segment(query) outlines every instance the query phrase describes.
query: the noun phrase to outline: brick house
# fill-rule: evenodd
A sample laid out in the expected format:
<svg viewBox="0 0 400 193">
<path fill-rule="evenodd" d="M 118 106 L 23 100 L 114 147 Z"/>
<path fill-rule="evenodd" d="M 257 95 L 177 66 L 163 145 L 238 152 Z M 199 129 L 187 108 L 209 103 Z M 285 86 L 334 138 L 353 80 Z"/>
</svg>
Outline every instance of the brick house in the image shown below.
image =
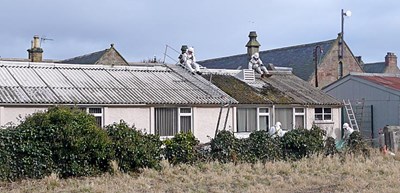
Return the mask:
<svg viewBox="0 0 400 193">
<path fill-rule="evenodd" d="M 258 52 L 264 64 L 272 63 L 274 65 L 280 67 L 288 67 L 293 69 L 293 74 L 315 86 L 315 71 L 314 52 L 318 47 L 321 48 L 322 52 L 317 52 L 318 65 L 317 66 L 318 87 L 322 88 L 327 85 L 352 72 L 363 72 L 363 70 L 359 60 L 353 54 L 346 42 L 343 42 L 343 56 L 340 58 L 340 51 L 341 39 L 340 35 L 335 39 L 307 44 L 269 50 L 259 51 L 260 44 L 257 40 L 257 34 L 253 30 L 249 35 L 250 39 L 247 44 L 247 54 L 242 54 L 231 56 L 200 61 L 198 63 L 207 68 L 211 69 L 215 68 L 220 69 L 242 69 L 247 68 L 250 57 L 253 53 Z"/>
</svg>

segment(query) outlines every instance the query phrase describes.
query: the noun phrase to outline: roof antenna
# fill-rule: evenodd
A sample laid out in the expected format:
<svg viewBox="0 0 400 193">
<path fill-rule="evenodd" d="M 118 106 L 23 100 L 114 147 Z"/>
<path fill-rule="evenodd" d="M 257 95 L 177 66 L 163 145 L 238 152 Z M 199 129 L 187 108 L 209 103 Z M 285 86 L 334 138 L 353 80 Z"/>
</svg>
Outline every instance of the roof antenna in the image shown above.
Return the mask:
<svg viewBox="0 0 400 193">
<path fill-rule="evenodd" d="M 54 39 L 48 38 L 45 37 L 47 36 L 44 36 L 40 38 L 40 44 L 45 43 L 45 41 L 54 41 Z"/>
</svg>

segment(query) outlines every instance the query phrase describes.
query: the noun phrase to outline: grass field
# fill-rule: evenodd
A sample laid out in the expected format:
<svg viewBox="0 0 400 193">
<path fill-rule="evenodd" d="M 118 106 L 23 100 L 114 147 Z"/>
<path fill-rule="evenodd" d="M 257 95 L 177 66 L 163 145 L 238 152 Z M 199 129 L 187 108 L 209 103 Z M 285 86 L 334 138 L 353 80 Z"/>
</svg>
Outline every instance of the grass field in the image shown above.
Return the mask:
<svg viewBox="0 0 400 193">
<path fill-rule="evenodd" d="M 324 192 L 400 192 L 400 156 L 384 156 L 374 151 L 368 160 L 361 157 L 356 158 L 348 156 L 343 159 L 338 156 L 332 157 L 317 156 L 292 163 L 284 162 L 249 164 L 237 164 L 203 163 L 192 166 L 184 165 L 172 167 L 166 162 L 162 162 L 163 169 L 159 171 L 147 169 L 140 173 L 131 175 L 125 174 L 108 174 L 96 177 L 60 179 L 54 174 L 40 180 L 24 180 L 16 182 L 1 182 L 0 192 L 101 192 L 296 192 L 301 193 Z"/>
</svg>

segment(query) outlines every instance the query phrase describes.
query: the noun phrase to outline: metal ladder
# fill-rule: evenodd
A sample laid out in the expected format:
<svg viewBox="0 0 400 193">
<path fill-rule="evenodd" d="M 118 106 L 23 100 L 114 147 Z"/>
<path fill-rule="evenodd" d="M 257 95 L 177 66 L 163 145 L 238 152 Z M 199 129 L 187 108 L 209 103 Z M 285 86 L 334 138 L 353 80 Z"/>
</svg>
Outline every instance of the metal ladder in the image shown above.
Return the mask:
<svg viewBox="0 0 400 193">
<path fill-rule="evenodd" d="M 353 109 L 349 99 L 347 101 L 343 99 L 343 101 L 346 111 L 349 121 L 350 126 L 356 131 L 359 131 L 359 127 L 357 123 L 356 117 L 355 117 Z"/>
</svg>

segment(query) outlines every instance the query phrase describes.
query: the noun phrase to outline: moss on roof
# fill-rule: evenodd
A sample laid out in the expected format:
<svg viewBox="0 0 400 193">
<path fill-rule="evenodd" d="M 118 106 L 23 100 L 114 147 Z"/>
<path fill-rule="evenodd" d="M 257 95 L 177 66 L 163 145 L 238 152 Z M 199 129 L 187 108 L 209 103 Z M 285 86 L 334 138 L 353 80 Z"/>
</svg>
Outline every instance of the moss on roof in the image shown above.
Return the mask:
<svg viewBox="0 0 400 193">
<path fill-rule="evenodd" d="M 267 98 L 275 103 L 282 104 L 294 103 L 295 102 L 294 99 L 286 95 L 281 91 L 270 84 L 268 83 L 266 83 L 261 90 L 261 94 L 267 97 Z"/>
</svg>

